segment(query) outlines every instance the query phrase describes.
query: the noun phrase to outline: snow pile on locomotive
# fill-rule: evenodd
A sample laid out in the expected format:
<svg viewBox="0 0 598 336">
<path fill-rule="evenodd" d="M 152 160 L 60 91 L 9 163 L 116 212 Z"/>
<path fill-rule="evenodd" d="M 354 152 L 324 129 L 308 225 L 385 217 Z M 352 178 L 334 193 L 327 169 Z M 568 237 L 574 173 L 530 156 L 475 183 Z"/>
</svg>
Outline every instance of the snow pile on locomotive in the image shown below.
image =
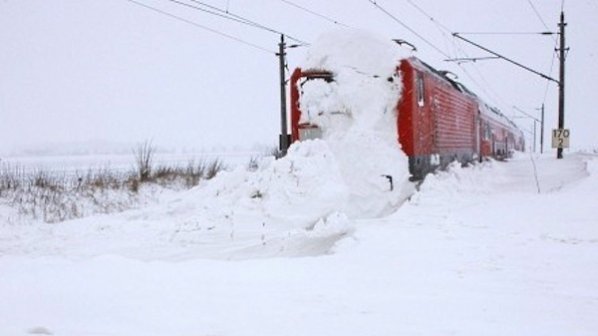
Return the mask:
<svg viewBox="0 0 598 336">
<path fill-rule="evenodd" d="M 300 81 L 300 103 L 302 110 L 299 123 L 312 125 L 314 127 L 303 129 L 314 134 L 303 134 L 302 141 L 307 137 L 320 138 L 326 142 L 334 154 L 343 180 L 349 189 L 349 201 L 345 210 L 351 215 L 366 216 L 377 216 L 395 207 L 406 198 L 409 174 L 407 158 L 397 142 L 397 103 L 400 97 L 402 86 L 397 69 L 400 59 L 407 57 L 398 45 L 390 41 L 380 39 L 366 32 L 350 30 L 336 30 L 323 35 L 311 46 L 306 60 L 301 68 L 314 74 Z M 293 86 L 299 83 L 292 80 Z"/>
<path fill-rule="evenodd" d="M 326 140 L 335 140 L 344 135 L 366 132 L 387 133 L 383 138 L 390 143 L 396 144 L 396 109 L 402 86 L 396 72 L 396 68 L 402 56 L 397 45 L 389 41 L 379 39 L 365 32 L 343 30 L 330 32 L 321 36 L 312 46 L 308 52 L 307 58 L 301 68 L 310 71 L 324 71 L 330 73 L 331 78 L 317 78 L 309 79 L 302 83 L 300 102 L 303 112 L 299 123 L 309 123 L 319 127 L 323 132 L 322 137 Z M 350 152 L 351 148 L 347 148 L 341 152 Z"/>
</svg>

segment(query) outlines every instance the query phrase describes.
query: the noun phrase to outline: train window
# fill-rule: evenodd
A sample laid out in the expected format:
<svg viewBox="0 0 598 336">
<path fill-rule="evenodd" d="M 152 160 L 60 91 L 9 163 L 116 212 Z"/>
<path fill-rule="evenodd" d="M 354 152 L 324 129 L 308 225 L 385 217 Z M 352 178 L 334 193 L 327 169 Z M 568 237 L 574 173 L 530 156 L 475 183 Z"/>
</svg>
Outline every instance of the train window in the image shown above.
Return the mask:
<svg viewBox="0 0 598 336">
<path fill-rule="evenodd" d="M 423 107 L 425 102 L 425 91 L 423 74 L 421 72 L 417 72 L 416 84 L 417 94 L 417 102 L 420 107 Z"/>
<path fill-rule="evenodd" d="M 485 123 L 484 132 L 484 140 L 490 140 L 492 131 L 491 132 L 491 128 L 489 124 L 490 123 Z"/>
</svg>

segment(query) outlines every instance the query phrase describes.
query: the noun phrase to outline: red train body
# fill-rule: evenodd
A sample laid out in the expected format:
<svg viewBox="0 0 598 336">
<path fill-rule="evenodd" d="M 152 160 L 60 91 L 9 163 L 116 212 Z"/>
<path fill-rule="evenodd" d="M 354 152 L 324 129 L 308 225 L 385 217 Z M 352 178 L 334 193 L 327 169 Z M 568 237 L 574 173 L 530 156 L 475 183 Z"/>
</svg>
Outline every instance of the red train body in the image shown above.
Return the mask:
<svg viewBox="0 0 598 336">
<path fill-rule="evenodd" d="M 397 119 L 398 140 L 409 161 L 409 169 L 414 179 L 421 179 L 428 173 L 440 167 L 444 167 L 454 160 L 465 163 L 486 157 L 502 159 L 510 156 L 514 150 L 524 151 L 524 141 L 522 132 L 508 119 L 497 110 L 490 107 L 459 83 L 447 77 L 445 73 L 438 71 L 416 58 L 412 57 L 401 61 L 397 68 L 403 85 L 401 97 L 397 104 Z M 303 77 L 307 80 L 315 78 L 334 81 L 334 74 L 326 71 L 296 69 L 291 78 L 291 112 L 292 140 L 296 141 L 317 136 L 317 127 L 310 124 L 301 124 L 300 82 Z"/>
</svg>

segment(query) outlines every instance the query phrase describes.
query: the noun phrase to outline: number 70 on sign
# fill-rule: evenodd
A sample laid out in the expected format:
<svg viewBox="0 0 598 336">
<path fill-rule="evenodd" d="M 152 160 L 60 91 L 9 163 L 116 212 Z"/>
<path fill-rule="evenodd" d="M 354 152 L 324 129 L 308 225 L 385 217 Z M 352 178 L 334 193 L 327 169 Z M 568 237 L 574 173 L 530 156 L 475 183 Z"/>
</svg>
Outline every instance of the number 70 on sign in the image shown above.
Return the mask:
<svg viewBox="0 0 598 336">
<path fill-rule="evenodd" d="M 569 144 L 570 130 L 568 129 L 553 129 L 552 132 L 552 148 L 569 148 Z"/>
</svg>

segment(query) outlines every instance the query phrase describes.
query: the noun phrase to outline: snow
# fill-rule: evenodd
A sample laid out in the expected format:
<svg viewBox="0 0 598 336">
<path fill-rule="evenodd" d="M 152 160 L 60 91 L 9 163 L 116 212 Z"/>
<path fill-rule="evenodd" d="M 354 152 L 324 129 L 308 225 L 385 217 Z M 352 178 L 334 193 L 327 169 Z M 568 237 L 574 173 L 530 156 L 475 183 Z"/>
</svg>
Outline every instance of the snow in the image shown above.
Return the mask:
<svg viewBox="0 0 598 336">
<path fill-rule="evenodd" d="M 119 252 L 129 256 L 137 257 L 149 254 L 141 249 L 160 254 L 165 250 L 171 258 L 180 259 L 196 256 L 227 259 L 276 256 L 320 254 L 352 229 L 348 217 L 342 210 L 350 197 L 350 190 L 343 178 L 334 155 L 324 141 L 317 140 L 304 142 L 299 146 L 293 146 L 286 157 L 280 160 L 264 159 L 258 165 L 257 171 L 248 171 L 243 165 L 232 171 L 224 171 L 208 182 L 186 192 L 164 196 L 157 205 L 110 216 L 96 216 L 54 225 L 47 230 L 40 231 L 38 227 L 29 225 L 12 225 L 12 236 L 4 246 L 0 246 L 0 251 L 18 251 L 23 248 L 18 239 L 27 239 L 37 231 L 45 237 L 25 248 L 35 255 L 44 255 L 67 252 L 70 256 L 92 256 L 104 251 Z M 385 199 L 373 200 L 369 204 L 386 203 Z M 65 241 L 73 241 L 74 245 L 68 244 L 63 246 Z"/>
<path fill-rule="evenodd" d="M 408 181 L 407 160 L 396 141 L 395 105 L 401 91 L 394 70 L 399 53 L 393 45 L 354 31 L 352 40 L 333 32 L 314 44 L 305 66 L 320 66 L 335 71 L 335 82 L 307 81 L 301 101 L 313 111 L 305 118 L 323 128 L 323 138 L 294 144 L 284 159 L 262 158 L 254 171 L 241 167 L 225 172 L 189 191 L 161 194 L 160 202 L 138 209 L 51 224 L 29 221 L 14 221 L 15 210 L 0 204 L 0 335 L 338 335 L 593 335 L 598 328 L 598 213 L 598 154 L 572 154 L 559 161 L 550 156 L 520 154 L 507 162 L 490 161 L 464 168 L 453 164 L 448 171 L 428 176 L 418 190 Z M 393 176 L 394 187 L 391 191 L 387 176 Z M 322 51 L 328 45 L 329 57 Z"/>
<path fill-rule="evenodd" d="M 345 28 L 323 33 L 313 44 L 308 51 L 306 59 L 302 67 L 306 69 L 320 69 L 332 71 L 338 75 L 348 71 L 348 74 L 355 73 L 364 76 L 377 76 L 385 79 L 394 73 L 398 64 L 398 60 L 410 56 L 398 44 L 380 37 L 367 31 Z"/>
<path fill-rule="evenodd" d="M 53 335 L 293 335 L 365 334 L 386 335 L 408 334 L 503 335 L 539 334 L 546 335 L 593 335 L 598 326 L 595 314 L 598 309 L 598 216 L 595 212 L 598 186 L 598 156 L 575 154 L 558 161 L 551 156 L 534 157 L 542 193 L 537 192 L 532 161 L 524 154 L 508 162 L 490 162 L 467 168 L 453 167 L 447 172 L 429 176 L 411 200 L 389 216 L 378 219 L 350 219 L 336 212 L 316 224 L 313 231 L 347 231 L 343 238 L 313 257 L 289 258 L 284 257 L 232 260 L 207 259 L 199 241 L 186 245 L 180 240 L 167 243 L 154 239 L 173 227 L 138 223 L 134 220 L 115 222 L 114 215 L 83 222 L 41 226 L 28 232 L 29 236 L 10 240 L 14 247 L 0 256 L 0 335 L 26 335 L 37 329 Z M 254 257 L 259 248 L 270 249 L 268 241 L 247 251 L 246 257 Z M 2 247 L 9 243 L 5 234 L 15 228 L 3 226 Z M 56 240 L 41 252 L 44 240 Z M 125 216 L 144 215 L 151 217 L 151 213 L 136 212 Z M 185 250 L 186 258 L 172 256 Z"/>
<path fill-rule="evenodd" d="M 353 216 L 366 216 L 375 217 L 388 212 L 397 207 L 410 192 L 407 158 L 401 150 L 397 140 L 396 107 L 400 98 L 402 88 L 400 79 L 396 69 L 401 59 L 406 57 L 398 45 L 390 41 L 383 40 L 364 31 L 342 29 L 324 34 L 311 46 L 302 70 L 326 70 L 334 73 L 334 81 L 329 83 L 322 79 L 313 79 L 303 83 L 300 103 L 303 108 L 301 121 L 316 125 L 322 130 L 322 139 L 328 143 L 339 164 L 341 174 L 350 191 L 349 202 L 344 211 Z M 390 176 L 393 182 L 392 191 L 388 180 Z"/>
<path fill-rule="evenodd" d="M 109 170 L 113 172 L 128 172 L 136 168 L 133 149 L 138 147 L 131 146 L 130 148 L 120 150 L 121 152 L 95 154 L 91 153 L 70 153 L 30 155 L 32 154 L 5 156 L 0 158 L 0 167 L 16 167 L 30 171 L 42 171 L 50 173 L 54 172 L 60 175 L 80 173 L 84 174 L 91 171 Z M 248 163 L 254 157 L 264 156 L 267 150 L 256 151 L 203 151 L 179 153 L 155 152 L 153 164 L 157 166 L 184 167 L 191 163 L 221 161 L 226 165 L 234 166 Z"/>
</svg>

